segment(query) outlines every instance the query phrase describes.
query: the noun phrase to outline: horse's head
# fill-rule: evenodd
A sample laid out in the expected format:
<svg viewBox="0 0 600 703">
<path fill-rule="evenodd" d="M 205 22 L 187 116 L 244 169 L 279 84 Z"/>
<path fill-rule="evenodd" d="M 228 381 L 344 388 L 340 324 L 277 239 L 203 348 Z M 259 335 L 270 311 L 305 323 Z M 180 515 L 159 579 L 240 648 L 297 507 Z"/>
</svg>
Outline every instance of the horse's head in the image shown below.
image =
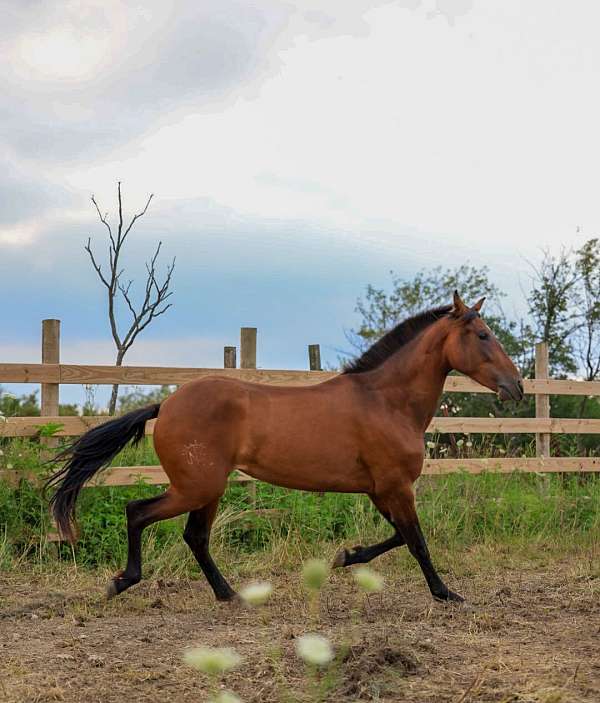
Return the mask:
<svg viewBox="0 0 600 703">
<path fill-rule="evenodd" d="M 523 387 L 521 375 L 498 340 L 481 318 L 479 312 L 485 299 L 480 299 L 472 308 L 465 305 L 455 290 L 453 305 L 450 315 L 450 329 L 445 344 L 446 357 L 451 367 L 496 392 L 502 400 L 521 400 L 523 396 Z"/>
</svg>

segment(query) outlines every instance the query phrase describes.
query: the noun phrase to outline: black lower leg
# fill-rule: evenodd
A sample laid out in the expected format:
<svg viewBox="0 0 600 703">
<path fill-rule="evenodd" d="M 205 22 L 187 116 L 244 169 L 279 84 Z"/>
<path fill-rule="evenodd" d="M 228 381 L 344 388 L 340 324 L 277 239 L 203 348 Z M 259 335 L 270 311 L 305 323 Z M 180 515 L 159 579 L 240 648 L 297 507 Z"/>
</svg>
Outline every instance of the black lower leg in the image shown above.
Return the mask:
<svg viewBox="0 0 600 703">
<path fill-rule="evenodd" d="M 183 537 L 190 548 L 216 596 L 217 600 L 231 600 L 236 594 L 221 573 L 209 553 L 209 545 L 210 531 L 216 508 L 214 503 L 201 509 L 190 512 Z"/>
<path fill-rule="evenodd" d="M 108 583 L 107 594 L 110 597 L 120 593 L 141 580 L 141 537 L 144 528 L 155 521 L 154 512 L 157 503 L 163 500 L 164 494 L 152 498 L 132 501 L 126 506 L 128 539 L 128 556 L 126 568 Z"/>
<path fill-rule="evenodd" d="M 397 531 L 391 538 L 371 546 L 365 547 L 359 545 L 354 547 L 350 550 L 346 549 L 341 550 L 337 555 L 334 562 L 334 567 L 343 567 L 361 563 L 366 563 L 386 552 L 405 543 L 404 537 Z"/>
<path fill-rule="evenodd" d="M 412 555 L 417 559 L 433 596 L 438 599 L 443 600 L 449 600 L 462 602 L 464 599 L 459 595 L 451 591 L 444 583 L 436 571 L 432 563 L 424 536 L 421 530 L 418 520 L 415 518 L 412 522 L 400 525 L 400 530 Z"/>
</svg>

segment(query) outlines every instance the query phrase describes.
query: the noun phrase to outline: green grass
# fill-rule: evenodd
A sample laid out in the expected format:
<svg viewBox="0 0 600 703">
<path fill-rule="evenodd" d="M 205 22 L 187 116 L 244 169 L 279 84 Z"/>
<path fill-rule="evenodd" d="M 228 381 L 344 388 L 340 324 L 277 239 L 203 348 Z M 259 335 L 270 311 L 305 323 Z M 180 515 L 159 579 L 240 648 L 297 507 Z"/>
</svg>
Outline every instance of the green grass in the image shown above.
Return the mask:
<svg viewBox="0 0 600 703">
<path fill-rule="evenodd" d="M 477 475 L 461 474 L 422 477 L 417 485 L 417 500 L 421 523 L 433 550 L 448 550 L 495 543 L 581 544 L 595 540 L 600 533 L 600 474 L 486 474 Z M 322 495 L 282 489 L 265 484 L 257 485 L 257 508 L 278 509 L 278 518 L 244 515 L 253 507 L 246 487 L 232 483 L 223 500 L 213 533 L 214 550 L 231 564 L 264 560 L 273 565 L 289 563 L 343 543 L 369 543 L 388 536 L 390 529 L 364 496 L 333 494 Z M 18 488 L 0 480 L 0 568 L 9 568 L 18 560 L 50 565 L 58 559 L 73 561 L 84 568 L 116 568 L 122 566 L 126 557 L 125 506 L 129 500 L 155 495 L 162 488 L 148 485 L 91 488 L 83 490 L 78 507 L 80 538 L 76 548 L 48 544 L 45 538 L 49 525 L 45 497 L 30 483 L 22 481 Z M 150 526 L 145 533 L 146 572 L 187 573 L 197 570 L 181 538 L 184 517 Z M 48 468 L 40 465 L 38 445 L 21 440 L 3 444 L 0 468 L 10 466 L 43 474 Z M 119 465 L 141 465 L 158 463 L 150 444 L 144 443 L 140 448 L 127 448 L 114 462 Z"/>
</svg>

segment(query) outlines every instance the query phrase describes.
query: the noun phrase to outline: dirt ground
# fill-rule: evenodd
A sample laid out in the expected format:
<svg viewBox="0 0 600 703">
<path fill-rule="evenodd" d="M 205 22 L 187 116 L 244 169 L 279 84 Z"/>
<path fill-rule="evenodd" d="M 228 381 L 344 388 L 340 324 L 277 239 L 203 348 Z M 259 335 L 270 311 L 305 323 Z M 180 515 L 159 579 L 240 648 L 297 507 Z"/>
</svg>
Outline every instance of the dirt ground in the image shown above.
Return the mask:
<svg viewBox="0 0 600 703">
<path fill-rule="evenodd" d="M 270 576 L 276 590 L 269 605 L 254 611 L 241 605 L 215 604 L 203 580 L 149 580 L 108 603 L 103 598 L 104 577 L 67 570 L 60 574 L 0 573 L 0 699 L 8 703 L 162 701 L 176 703 L 205 701 L 209 696 L 205 676 L 182 665 L 182 652 L 190 645 L 234 646 L 245 659 L 241 666 L 226 677 L 225 686 L 247 701 L 312 701 L 309 675 L 294 653 L 294 639 L 305 632 L 318 631 L 334 641 L 341 660 L 325 683 L 327 701 L 370 701 L 550 703 L 600 702 L 600 571 L 593 559 L 560 557 L 528 565 L 509 563 L 477 568 L 463 567 L 460 575 L 446 573 L 447 581 L 469 599 L 467 607 L 432 603 L 419 573 L 398 570 L 390 560 L 383 567 L 388 582 L 384 592 L 365 598 L 357 594 L 349 570 L 335 572 L 323 593 L 318 616 L 308 605 L 297 576 L 286 571 Z"/>
</svg>

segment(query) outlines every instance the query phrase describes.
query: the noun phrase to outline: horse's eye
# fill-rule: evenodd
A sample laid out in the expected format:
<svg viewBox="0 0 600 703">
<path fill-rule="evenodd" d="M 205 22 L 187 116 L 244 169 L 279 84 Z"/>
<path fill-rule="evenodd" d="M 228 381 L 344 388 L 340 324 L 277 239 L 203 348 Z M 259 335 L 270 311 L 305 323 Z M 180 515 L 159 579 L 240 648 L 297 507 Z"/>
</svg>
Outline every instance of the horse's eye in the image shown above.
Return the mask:
<svg viewBox="0 0 600 703">
<path fill-rule="evenodd" d="M 482 340 L 485 340 L 489 338 L 489 334 L 487 332 L 483 331 L 482 331 L 478 333 L 478 337 Z"/>
</svg>

